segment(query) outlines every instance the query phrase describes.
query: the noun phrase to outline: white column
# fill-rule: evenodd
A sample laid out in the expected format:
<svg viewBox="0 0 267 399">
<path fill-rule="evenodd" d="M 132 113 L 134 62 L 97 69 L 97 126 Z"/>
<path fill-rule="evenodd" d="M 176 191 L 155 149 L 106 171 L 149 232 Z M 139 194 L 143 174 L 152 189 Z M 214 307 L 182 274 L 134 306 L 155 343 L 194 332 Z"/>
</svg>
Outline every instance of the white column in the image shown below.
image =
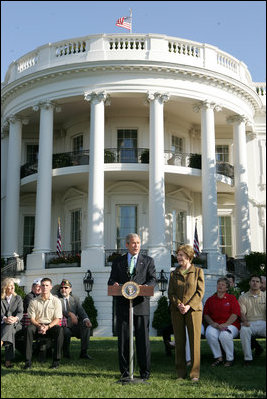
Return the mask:
<svg viewBox="0 0 267 399">
<path fill-rule="evenodd" d="M 86 250 L 82 254 L 82 267 L 86 267 L 90 266 L 91 270 L 96 266 L 103 266 L 104 257 L 104 143 L 105 121 L 104 111 L 107 94 L 104 92 L 93 92 L 85 95 L 85 100 L 91 102 L 90 125 L 90 147 L 88 195 L 88 215 L 87 228 L 88 234 Z"/>
<path fill-rule="evenodd" d="M 227 119 L 228 123 L 233 124 L 234 154 L 234 169 L 235 175 L 234 179 L 235 183 L 235 217 L 236 239 L 236 258 L 244 258 L 245 255 L 249 253 L 251 249 L 250 232 L 249 207 L 248 196 L 248 185 L 247 162 L 246 133 L 245 127 L 246 119 L 240 115 L 235 115 Z"/>
<path fill-rule="evenodd" d="M 214 113 L 214 109 L 219 110 L 221 109 L 213 103 L 206 101 L 196 105 L 194 111 L 201 110 L 201 135 L 202 157 L 202 209 L 203 231 L 203 252 L 207 253 L 218 252 L 218 226 L 217 203 L 216 172 L 215 143 L 215 132 Z"/>
<path fill-rule="evenodd" d="M 22 131 L 22 121 L 14 116 L 8 117 L 9 127 L 8 156 L 6 191 L 5 227 L 4 234 L 4 246 L 3 257 L 7 258 L 13 256 L 14 252 L 18 253 L 18 244 L 19 222 L 19 209 L 20 187 L 20 175 L 21 153 Z"/>
<path fill-rule="evenodd" d="M 47 102 L 39 104 L 39 107 L 34 107 L 35 112 L 40 108 L 39 146 L 38 161 L 38 170 L 37 187 L 36 206 L 35 229 L 35 239 L 33 253 L 43 253 L 51 251 L 51 211 L 52 189 L 52 163 L 53 141 L 53 113 L 54 105 L 48 101 Z"/>
<path fill-rule="evenodd" d="M 170 253 L 167 257 L 165 238 L 165 188 L 164 165 L 164 114 L 163 110 L 164 106 L 164 102 L 168 101 L 169 97 L 167 94 L 155 93 L 149 93 L 147 98 L 150 103 L 150 139 L 149 174 L 149 253 L 154 259 L 156 264 L 163 268 L 170 263 Z"/>
</svg>

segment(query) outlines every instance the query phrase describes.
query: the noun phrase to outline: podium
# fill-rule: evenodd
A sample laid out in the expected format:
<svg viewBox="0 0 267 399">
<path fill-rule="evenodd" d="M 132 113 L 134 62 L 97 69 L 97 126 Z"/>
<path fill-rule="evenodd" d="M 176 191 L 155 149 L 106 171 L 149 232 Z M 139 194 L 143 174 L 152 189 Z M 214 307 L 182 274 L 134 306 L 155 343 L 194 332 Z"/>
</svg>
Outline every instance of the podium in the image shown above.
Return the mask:
<svg viewBox="0 0 267 399">
<path fill-rule="evenodd" d="M 129 377 L 120 380 L 117 382 L 122 382 L 122 384 L 133 383 L 144 383 L 143 379 L 138 379 L 133 377 L 133 359 L 134 353 L 133 330 L 133 300 L 138 296 L 154 296 L 154 286 L 139 285 L 133 281 L 129 281 L 122 285 L 117 286 L 111 285 L 113 286 L 108 286 L 108 296 L 123 296 L 129 300 L 129 373 Z"/>
</svg>

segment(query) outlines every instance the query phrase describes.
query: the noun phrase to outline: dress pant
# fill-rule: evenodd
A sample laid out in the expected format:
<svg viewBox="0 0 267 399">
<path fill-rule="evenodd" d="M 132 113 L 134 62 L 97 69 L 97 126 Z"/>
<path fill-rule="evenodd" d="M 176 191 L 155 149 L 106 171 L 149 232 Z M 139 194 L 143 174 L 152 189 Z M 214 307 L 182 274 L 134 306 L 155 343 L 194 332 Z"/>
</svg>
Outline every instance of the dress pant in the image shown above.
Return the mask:
<svg viewBox="0 0 267 399">
<path fill-rule="evenodd" d="M 61 326 L 57 325 L 47 330 L 46 334 L 44 335 L 38 333 L 38 329 L 35 325 L 31 324 L 26 329 L 25 337 L 26 349 L 26 361 L 31 361 L 32 357 L 32 351 L 33 341 L 34 339 L 38 339 L 40 337 L 45 337 L 52 338 L 53 344 L 53 361 L 57 361 L 61 359 L 61 355 L 64 337 L 63 333 L 63 329 Z"/>
<path fill-rule="evenodd" d="M 149 329 L 149 315 L 145 316 L 138 315 L 134 315 L 134 321 L 133 319 L 136 350 L 137 360 L 139 367 L 140 374 L 141 378 L 148 378 L 150 374 L 150 352 Z M 126 313 L 117 313 L 118 315 L 117 324 L 118 322 L 118 342 L 119 364 L 121 374 L 126 377 L 129 376 L 129 315 Z"/>
<path fill-rule="evenodd" d="M 90 328 L 89 328 L 83 323 L 79 323 L 79 324 L 67 327 L 63 327 L 64 334 L 63 353 L 64 354 L 68 354 L 70 350 L 70 345 L 71 337 L 73 336 L 79 339 L 81 339 L 81 354 L 86 354 L 87 352 L 90 336 Z"/>
<path fill-rule="evenodd" d="M 174 331 L 175 343 L 175 362 L 177 374 L 177 378 L 185 378 L 187 373 L 186 358 L 186 326 L 187 328 L 190 348 L 191 358 L 191 363 L 192 365 L 190 373 L 190 378 L 199 378 L 200 370 L 200 349 L 201 337 L 202 315 L 202 311 L 193 311 L 191 308 L 186 314 L 182 315 L 178 309 L 174 309 L 171 313 L 173 327 Z"/>
</svg>

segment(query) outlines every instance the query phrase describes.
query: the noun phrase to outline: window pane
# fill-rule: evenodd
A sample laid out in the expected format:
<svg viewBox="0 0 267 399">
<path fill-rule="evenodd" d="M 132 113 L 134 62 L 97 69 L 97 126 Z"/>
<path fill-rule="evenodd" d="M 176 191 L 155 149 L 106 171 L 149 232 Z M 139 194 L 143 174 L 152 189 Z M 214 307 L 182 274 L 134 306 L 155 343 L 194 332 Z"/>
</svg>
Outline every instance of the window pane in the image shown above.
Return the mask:
<svg viewBox="0 0 267 399">
<path fill-rule="evenodd" d="M 81 210 L 76 210 L 71 212 L 71 248 L 72 252 L 79 253 L 81 252 Z"/>
<path fill-rule="evenodd" d="M 30 164 L 33 164 L 37 162 L 38 158 L 38 154 L 39 146 L 34 144 L 30 144 L 32 145 L 27 145 L 26 150 L 26 162 Z"/>
<path fill-rule="evenodd" d="M 137 131 L 135 128 L 134 130 L 128 129 L 119 129 L 117 132 L 117 142 L 120 159 L 119 157 L 119 161 L 122 163 L 136 163 L 137 161 Z"/>
<path fill-rule="evenodd" d="M 78 152 L 83 151 L 83 135 L 80 135 L 73 138 L 73 152 Z"/>
<path fill-rule="evenodd" d="M 118 249 L 123 248 L 121 249 L 125 248 L 125 237 L 130 233 L 137 233 L 137 206 L 129 205 L 118 205 L 117 208 L 117 218 L 116 222 L 117 230 L 117 247 Z"/>
<path fill-rule="evenodd" d="M 219 219 L 219 247 L 222 253 L 228 255 L 230 258 L 232 255 L 232 244 L 231 223 L 231 217 L 229 216 L 220 216 Z"/>
<path fill-rule="evenodd" d="M 216 161 L 219 162 L 229 162 L 229 146 L 225 145 L 216 145 L 215 149 L 216 153 Z"/>
<path fill-rule="evenodd" d="M 31 253 L 33 248 L 34 248 L 34 241 L 35 221 L 35 217 L 33 216 L 25 216 L 24 219 L 24 225 L 23 244 L 23 255 L 25 255 Z"/>
<path fill-rule="evenodd" d="M 183 151 L 183 139 L 179 137 L 175 136 L 172 136 L 172 144 L 171 148 L 172 152 L 178 153 L 182 153 Z"/>
</svg>

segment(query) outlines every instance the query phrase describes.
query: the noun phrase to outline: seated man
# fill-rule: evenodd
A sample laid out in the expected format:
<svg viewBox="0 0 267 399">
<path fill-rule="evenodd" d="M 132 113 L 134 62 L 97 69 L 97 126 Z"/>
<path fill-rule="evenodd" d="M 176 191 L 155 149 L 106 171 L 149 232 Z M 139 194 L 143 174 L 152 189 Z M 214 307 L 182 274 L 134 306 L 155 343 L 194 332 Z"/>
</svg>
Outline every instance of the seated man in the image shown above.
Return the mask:
<svg viewBox="0 0 267 399">
<path fill-rule="evenodd" d="M 31 300 L 36 298 L 41 292 L 41 279 L 35 279 L 33 282 L 31 289 L 31 293 L 30 291 L 25 297 L 23 301 L 24 313 L 27 313 L 29 304 Z"/>
<path fill-rule="evenodd" d="M 252 336 L 257 336 L 266 337 L 266 292 L 261 292 L 261 278 L 256 275 L 252 275 L 249 282 L 250 290 L 244 294 L 240 296 L 239 301 L 241 312 L 241 322 L 240 338 L 244 355 L 245 365 L 250 365 L 253 359 L 251 347 L 251 340 Z"/>
<path fill-rule="evenodd" d="M 41 281 L 41 294 L 35 299 L 31 300 L 28 309 L 28 316 L 30 317 L 31 323 L 26 329 L 25 339 L 26 347 L 26 360 L 24 369 L 28 369 L 31 368 L 32 352 L 33 340 L 41 336 L 45 335 L 52 338 L 54 342 L 53 358 L 53 362 L 50 368 L 55 369 L 59 367 L 59 362 L 61 358 L 61 354 L 64 336 L 62 327 L 59 324 L 59 320 L 62 316 L 62 307 L 59 299 L 51 294 L 52 282 L 50 278 L 45 277 Z"/>
<path fill-rule="evenodd" d="M 70 341 L 72 336 L 75 336 L 77 338 L 81 338 L 81 347 L 80 358 L 83 358 L 91 360 L 93 358 L 87 354 L 88 345 L 90 337 L 90 329 L 92 325 L 78 297 L 71 295 L 72 289 L 72 285 L 67 279 L 63 279 L 60 285 L 60 293 L 59 298 L 61 302 L 62 306 L 63 315 L 67 320 L 67 326 L 63 326 L 64 333 L 63 356 L 70 359 Z"/>
</svg>

